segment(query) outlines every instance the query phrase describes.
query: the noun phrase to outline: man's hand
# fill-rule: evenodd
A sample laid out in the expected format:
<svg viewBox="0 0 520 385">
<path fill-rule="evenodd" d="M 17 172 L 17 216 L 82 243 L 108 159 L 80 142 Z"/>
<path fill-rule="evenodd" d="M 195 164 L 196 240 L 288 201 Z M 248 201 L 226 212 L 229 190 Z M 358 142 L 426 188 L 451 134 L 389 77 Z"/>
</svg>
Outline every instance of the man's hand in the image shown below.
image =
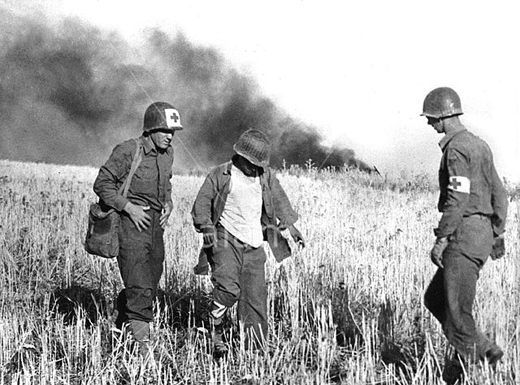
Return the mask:
<svg viewBox="0 0 520 385">
<path fill-rule="evenodd" d="M 212 247 L 216 245 L 216 232 L 214 226 L 209 225 L 202 227 L 203 239 L 203 243 L 205 248 L 207 248 Z"/>
<path fill-rule="evenodd" d="M 496 260 L 502 258 L 505 254 L 505 243 L 504 234 L 502 234 L 496 237 L 495 236 L 493 248 L 491 253 L 490 256 L 493 260 Z"/>
<path fill-rule="evenodd" d="M 435 243 L 432 249 L 430 254 L 431 260 L 434 264 L 440 268 L 443 268 L 443 264 L 442 261 L 443 257 L 443 253 L 448 244 L 448 240 L 447 237 L 439 237 L 441 238 L 437 238 Z"/>
<path fill-rule="evenodd" d="M 165 228 L 168 221 L 170 215 L 172 211 L 172 205 L 168 203 L 163 207 L 161 214 L 160 221 L 160 225 L 163 229 Z"/>
<path fill-rule="evenodd" d="M 290 234 L 292 237 L 294 241 L 299 247 L 304 248 L 305 246 L 305 242 L 303 236 L 299 230 L 293 225 L 292 225 L 288 227 Z"/>
<path fill-rule="evenodd" d="M 140 232 L 143 230 L 147 229 L 151 222 L 151 217 L 144 211 L 149 210 L 150 206 L 141 206 L 128 202 L 125 207 L 123 211 L 127 212 L 135 225 L 138 231 Z"/>
</svg>

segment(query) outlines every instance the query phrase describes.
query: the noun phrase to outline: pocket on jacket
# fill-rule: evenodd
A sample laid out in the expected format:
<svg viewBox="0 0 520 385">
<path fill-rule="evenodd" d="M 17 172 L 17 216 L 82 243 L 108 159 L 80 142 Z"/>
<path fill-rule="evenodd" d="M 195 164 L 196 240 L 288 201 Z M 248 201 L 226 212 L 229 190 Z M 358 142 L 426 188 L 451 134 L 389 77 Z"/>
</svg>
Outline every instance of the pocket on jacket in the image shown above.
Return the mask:
<svg viewBox="0 0 520 385">
<path fill-rule="evenodd" d="M 457 240 L 462 254 L 471 259 L 475 259 L 483 263 L 491 253 L 493 242 L 493 231 L 490 221 L 479 217 L 469 217 L 463 219 L 463 223 L 458 230 Z"/>
</svg>

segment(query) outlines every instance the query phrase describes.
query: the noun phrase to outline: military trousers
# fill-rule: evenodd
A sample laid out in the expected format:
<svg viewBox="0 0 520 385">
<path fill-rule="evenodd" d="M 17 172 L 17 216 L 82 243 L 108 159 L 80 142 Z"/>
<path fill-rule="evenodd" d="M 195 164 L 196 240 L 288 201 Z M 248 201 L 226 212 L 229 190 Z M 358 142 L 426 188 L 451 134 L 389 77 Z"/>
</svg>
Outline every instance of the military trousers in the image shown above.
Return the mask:
<svg viewBox="0 0 520 385">
<path fill-rule="evenodd" d="M 217 229 L 217 239 L 216 244 L 208 255 L 208 260 L 212 270 L 211 280 L 213 284 L 213 300 L 229 309 L 238 301 L 237 313 L 239 322 L 243 325 L 246 336 L 246 348 L 250 343 L 256 347 L 263 344 L 268 331 L 267 314 L 267 286 L 265 280 L 265 270 L 266 254 L 263 246 L 256 248 L 240 241 L 219 224 Z"/>
<path fill-rule="evenodd" d="M 493 232 L 489 218 L 478 215 L 463 218 L 462 223 L 453 235 L 449 236 L 449 243 L 443 254 L 443 268 L 438 269 L 425 293 L 425 305 L 441 324 L 445 335 L 450 343 L 463 358 L 473 362 L 484 359 L 486 352 L 495 345 L 477 328 L 473 314 L 473 307 L 479 273 L 491 252 L 493 243 Z"/>
<path fill-rule="evenodd" d="M 147 229 L 139 232 L 128 215 L 122 213 L 119 233 L 120 251 L 117 259 L 122 279 L 124 284 L 124 288 L 119 295 L 117 302 L 119 323 L 134 320 L 149 322 L 153 321 L 153 302 L 156 296 L 159 281 L 163 272 L 164 252 L 164 244 L 163 235 L 164 231 L 160 225 L 160 212 L 155 210 L 148 210 L 147 214 L 151 216 L 151 222 Z"/>
</svg>

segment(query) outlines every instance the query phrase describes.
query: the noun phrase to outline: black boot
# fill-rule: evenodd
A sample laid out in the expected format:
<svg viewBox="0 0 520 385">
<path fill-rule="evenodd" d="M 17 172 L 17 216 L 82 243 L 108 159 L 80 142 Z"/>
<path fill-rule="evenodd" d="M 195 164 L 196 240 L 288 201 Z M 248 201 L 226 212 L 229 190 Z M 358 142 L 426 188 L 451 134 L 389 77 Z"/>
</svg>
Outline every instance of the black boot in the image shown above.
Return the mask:
<svg viewBox="0 0 520 385">
<path fill-rule="evenodd" d="M 213 357 L 216 359 L 220 359 L 227 355 L 228 348 L 224 340 L 224 327 L 222 318 L 213 320 L 212 336 L 213 352 Z"/>
<path fill-rule="evenodd" d="M 447 385 L 462 384 L 464 381 L 464 361 L 462 357 L 455 353 L 452 357 L 445 357 L 445 365 L 442 374 L 442 378 Z"/>
<path fill-rule="evenodd" d="M 486 351 L 485 356 L 488 361 L 490 367 L 495 368 L 499 360 L 503 357 L 504 353 L 501 349 L 500 347 L 495 344 L 492 347 Z"/>
<path fill-rule="evenodd" d="M 211 305 L 210 312 L 210 320 L 212 328 L 213 355 L 215 359 L 219 359 L 225 356 L 228 352 L 228 348 L 224 341 L 224 316 L 227 311 L 227 307 L 215 301 L 213 301 Z"/>
</svg>

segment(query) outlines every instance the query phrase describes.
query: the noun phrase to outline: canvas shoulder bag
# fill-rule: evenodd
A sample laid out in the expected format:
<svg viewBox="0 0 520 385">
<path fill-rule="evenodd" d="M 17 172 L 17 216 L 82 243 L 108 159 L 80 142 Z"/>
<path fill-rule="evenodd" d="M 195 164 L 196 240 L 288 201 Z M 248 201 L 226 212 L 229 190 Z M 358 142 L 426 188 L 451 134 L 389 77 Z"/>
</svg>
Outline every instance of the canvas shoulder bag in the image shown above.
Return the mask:
<svg viewBox="0 0 520 385">
<path fill-rule="evenodd" d="M 113 258 L 118 256 L 119 252 L 119 235 L 120 213 L 114 209 L 109 207 L 101 202 L 91 204 L 89 209 L 88 218 L 88 227 L 84 245 L 85 250 L 90 254 L 107 258 Z M 128 190 L 133 176 L 141 161 L 142 157 L 141 150 L 142 144 L 140 139 L 136 139 L 136 150 L 128 176 L 118 191 L 123 197 L 127 196 Z"/>
</svg>

